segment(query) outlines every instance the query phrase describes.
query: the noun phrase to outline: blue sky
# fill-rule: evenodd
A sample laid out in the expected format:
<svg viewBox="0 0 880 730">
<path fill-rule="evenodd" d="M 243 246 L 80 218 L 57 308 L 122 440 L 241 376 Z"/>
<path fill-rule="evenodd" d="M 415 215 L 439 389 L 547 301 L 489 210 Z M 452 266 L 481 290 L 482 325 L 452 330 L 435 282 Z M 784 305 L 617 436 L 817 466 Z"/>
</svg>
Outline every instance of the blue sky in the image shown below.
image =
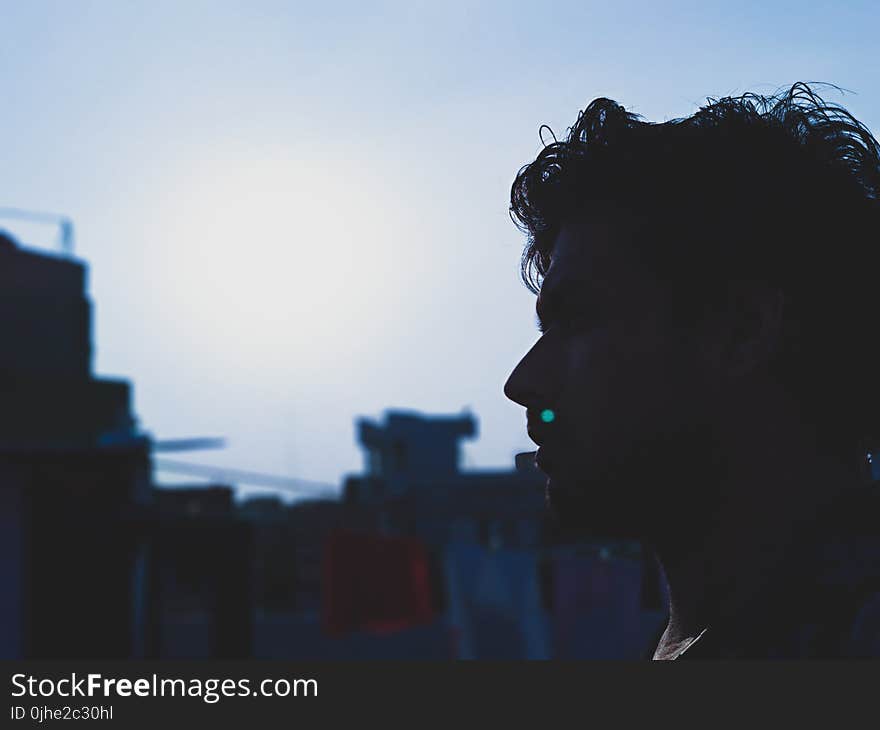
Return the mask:
<svg viewBox="0 0 880 730">
<path fill-rule="evenodd" d="M 142 427 L 161 438 L 219 434 L 230 440 L 227 450 L 188 456 L 190 460 L 334 483 L 363 465 L 352 425 L 357 415 L 378 417 L 387 406 L 453 414 L 468 405 L 480 420 L 480 438 L 465 447 L 465 464 L 472 468 L 509 467 L 515 452 L 530 448 L 523 412 L 502 395 L 503 380 L 535 339 L 534 300 L 517 278 L 522 239 L 507 217 L 509 186 L 517 169 L 539 152 L 538 126 L 548 123 L 560 136 L 592 98 L 607 95 L 655 122 L 692 113 L 708 96 L 771 91 L 800 79 L 832 82 L 855 93 L 825 95 L 843 104 L 876 132 L 880 123 L 880 71 L 875 52 L 880 6 L 867 2 L 612 3 L 418 2 L 395 3 L 203 2 L 2 2 L 0 50 L 0 205 L 66 213 L 77 226 L 77 255 L 89 262 L 97 374 L 130 378 Z M 52 231 L 0 223 L 36 246 L 53 246 Z"/>
</svg>

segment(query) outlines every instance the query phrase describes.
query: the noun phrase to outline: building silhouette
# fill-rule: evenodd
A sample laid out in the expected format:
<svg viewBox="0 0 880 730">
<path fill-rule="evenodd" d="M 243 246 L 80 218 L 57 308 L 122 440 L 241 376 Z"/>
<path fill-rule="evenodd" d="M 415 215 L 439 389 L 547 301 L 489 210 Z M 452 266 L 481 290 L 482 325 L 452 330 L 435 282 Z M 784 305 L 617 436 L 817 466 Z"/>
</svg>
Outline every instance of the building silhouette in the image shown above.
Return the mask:
<svg viewBox="0 0 880 730">
<path fill-rule="evenodd" d="M 27 250 L 3 233 L 0 237 L 0 484 L 2 613 L 0 624 L 2 655 L 10 657 L 126 657 L 140 654 L 143 640 L 137 619 L 139 598 L 144 592 L 145 543 L 137 527 L 136 506 L 150 499 L 149 440 L 139 433 L 130 403 L 130 385 L 125 381 L 92 376 L 91 305 L 86 293 L 86 265 L 76 259 Z"/>
</svg>

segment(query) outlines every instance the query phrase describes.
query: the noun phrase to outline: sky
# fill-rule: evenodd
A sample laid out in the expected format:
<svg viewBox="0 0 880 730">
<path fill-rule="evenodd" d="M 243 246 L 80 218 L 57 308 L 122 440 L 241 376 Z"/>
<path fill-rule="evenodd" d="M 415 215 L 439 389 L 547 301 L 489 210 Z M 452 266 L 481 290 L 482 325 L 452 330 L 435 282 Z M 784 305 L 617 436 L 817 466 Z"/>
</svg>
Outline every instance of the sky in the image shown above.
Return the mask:
<svg viewBox="0 0 880 730">
<path fill-rule="evenodd" d="M 533 297 L 519 280 L 519 262 L 524 240 L 508 218 L 509 187 L 518 169 L 540 152 L 542 123 L 561 137 L 591 99 L 606 95 L 653 122 L 690 115 L 709 97 L 773 91 L 799 80 L 830 82 L 848 90 L 824 95 L 848 108 L 876 133 L 880 132 L 880 66 L 875 61 L 880 5 L 870 2 L 562 2 L 334 2 L 69 0 L 62 2 L 0 0 L 0 206 L 64 214 L 75 222 L 76 256 L 88 263 L 96 376 L 130 379 L 139 426 L 159 440 L 208 435 L 227 438 L 227 449 L 179 455 L 195 462 L 336 484 L 364 467 L 353 421 L 395 408 L 450 415 L 469 409 L 479 421 L 479 437 L 463 445 L 464 468 L 512 468 L 514 453 L 534 448 L 525 431 L 525 413 L 501 392 L 509 372 L 537 338 Z M 1 226 L 35 247 L 58 248 L 54 229 L 0 220 Z M 160 473 L 159 481 L 178 483 L 192 480 Z"/>
</svg>

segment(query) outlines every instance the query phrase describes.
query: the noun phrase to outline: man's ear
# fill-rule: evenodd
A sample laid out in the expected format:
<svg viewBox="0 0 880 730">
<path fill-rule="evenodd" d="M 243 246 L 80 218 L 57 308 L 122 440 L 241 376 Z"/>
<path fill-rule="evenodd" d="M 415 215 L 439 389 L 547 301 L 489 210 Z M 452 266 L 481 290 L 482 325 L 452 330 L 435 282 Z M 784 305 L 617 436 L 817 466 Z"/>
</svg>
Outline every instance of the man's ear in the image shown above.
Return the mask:
<svg viewBox="0 0 880 730">
<path fill-rule="evenodd" d="M 722 301 L 709 321 L 708 346 L 705 353 L 711 367 L 724 376 L 731 378 L 741 377 L 761 368 L 771 361 L 779 345 L 783 323 L 784 295 L 780 288 L 763 282 L 749 281 L 738 281 L 729 285 Z"/>
</svg>

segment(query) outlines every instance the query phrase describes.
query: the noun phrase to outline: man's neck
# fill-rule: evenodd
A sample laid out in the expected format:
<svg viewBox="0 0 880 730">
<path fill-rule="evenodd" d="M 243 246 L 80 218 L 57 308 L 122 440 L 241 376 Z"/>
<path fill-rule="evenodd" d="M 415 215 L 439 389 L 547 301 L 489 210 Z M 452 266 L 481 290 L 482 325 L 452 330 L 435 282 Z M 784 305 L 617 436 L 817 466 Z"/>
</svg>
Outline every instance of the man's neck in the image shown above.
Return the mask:
<svg viewBox="0 0 880 730">
<path fill-rule="evenodd" d="M 649 542 L 663 567 L 669 590 L 669 623 L 655 654 L 656 659 L 674 655 L 705 629 L 725 617 L 736 616 L 737 610 L 747 605 L 760 610 L 760 596 L 790 558 L 803 530 L 811 524 L 846 476 L 814 456 L 816 451 L 804 451 L 787 439 L 788 443 L 771 442 L 734 452 L 748 456 L 735 464 L 731 458 L 713 484 L 707 484 L 704 492 L 707 496 L 686 520 L 675 521 L 664 534 Z M 782 458 L 792 453 L 802 458 Z"/>
</svg>

